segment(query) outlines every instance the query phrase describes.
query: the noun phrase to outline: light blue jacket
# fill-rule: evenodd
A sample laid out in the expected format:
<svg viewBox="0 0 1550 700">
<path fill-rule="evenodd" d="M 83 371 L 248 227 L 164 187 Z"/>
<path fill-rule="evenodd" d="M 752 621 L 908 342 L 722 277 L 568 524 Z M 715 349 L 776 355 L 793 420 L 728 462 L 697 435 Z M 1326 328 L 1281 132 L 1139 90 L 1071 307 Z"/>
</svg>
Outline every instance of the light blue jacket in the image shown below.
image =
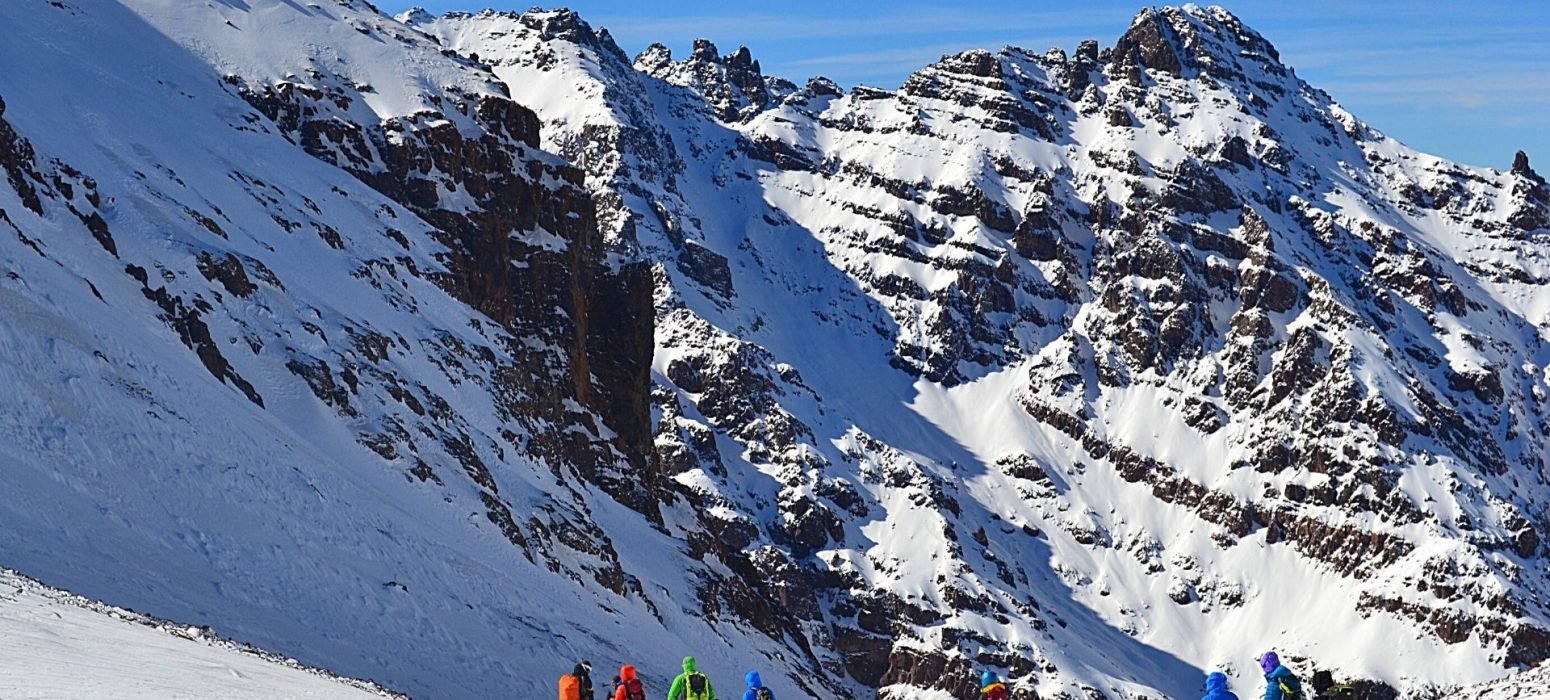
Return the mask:
<svg viewBox="0 0 1550 700">
<path fill-rule="evenodd" d="M 1296 676 L 1284 665 L 1279 665 L 1270 673 L 1266 675 L 1267 687 L 1262 700 L 1288 700 L 1280 688 L 1282 681 L 1295 692 L 1300 699 L 1306 697 Z"/>
</svg>

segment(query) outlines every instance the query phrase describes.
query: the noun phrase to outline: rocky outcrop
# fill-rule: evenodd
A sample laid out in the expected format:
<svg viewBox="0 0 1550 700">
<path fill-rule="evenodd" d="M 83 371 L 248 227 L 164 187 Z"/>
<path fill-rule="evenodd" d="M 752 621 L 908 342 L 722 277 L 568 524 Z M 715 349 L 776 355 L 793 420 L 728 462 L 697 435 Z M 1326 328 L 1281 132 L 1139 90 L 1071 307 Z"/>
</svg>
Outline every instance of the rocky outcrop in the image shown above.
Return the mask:
<svg viewBox="0 0 1550 700">
<path fill-rule="evenodd" d="M 10 124 L 3 119 L 5 111 L 5 102 L 0 98 L 0 167 L 4 168 L 8 181 L 19 197 L 23 206 L 38 214 L 44 213 L 34 183 L 42 182 L 42 176 L 36 171 L 35 158 L 31 145 L 17 134 Z"/>
<path fill-rule="evenodd" d="M 708 40 L 701 38 L 694 41 L 690 55 L 682 61 L 674 61 L 670 50 L 662 44 L 653 44 L 636 57 L 634 64 L 638 70 L 671 83 L 690 87 L 704 95 L 714 117 L 723 122 L 747 121 L 771 105 L 778 95 L 792 91 L 795 86 L 783 80 L 767 78 L 763 75 L 758 61 L 752 58 L 750 50 L 745 46 L 732 53 L 722 56 L 716 46 Z"/>
<path fill-rule="evenodd" d="M 581 468 L 583 477 L 604 484 L 621 499 L 653 512 L 634 487 L 642 476 L 651 484 L 647 374 L 651 331 L 649 276 L 642 262 L 609 262 L 590 196 L 582 186 L 580 172 L 538 151 L 539 125 L 533 112 L 499 96 L 470 96 L 449 107 L 478 123 L 482 132 L 471 136 L 433 112 L 386 120 L 379 124 L 358 124 L 335 119 L 337 105 L 354 99 L 346 92 L 290 83 L 262 86 L 239 84 L 241 95 L 278 125 L 289 138 L 315 156 L 338 165 L 438 227 L 450 276 L 435 279 L 446 290 L 488 315 L 513 335 L 543 339 L 554 353 L 529 359 L 549 373 L 550 381 L 509 393 L 523 399 L 508 409 L 531 420 L 560 426 L 576 420 L 564 403 L 572 399 L 596 412 L 618 436 L 617 452 L 567 441 L 541 448 Z M 609 474 L 616 453 L 627 457 L 633 473 Z M 454 196 L 473 205 L 451 204 Z"/>
</svg>

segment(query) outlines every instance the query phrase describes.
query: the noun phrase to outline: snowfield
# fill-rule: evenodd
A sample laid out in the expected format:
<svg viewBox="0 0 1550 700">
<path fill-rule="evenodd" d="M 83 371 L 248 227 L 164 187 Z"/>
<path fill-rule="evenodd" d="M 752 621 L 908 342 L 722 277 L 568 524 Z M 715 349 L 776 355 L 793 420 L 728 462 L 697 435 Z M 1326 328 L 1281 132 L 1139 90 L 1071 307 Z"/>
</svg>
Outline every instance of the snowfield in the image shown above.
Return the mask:
<svg viewBox="0 0 1550 700">
<path fill-rule="evenodd" d="M 116 700 L 356 700 L 401 697 L 374 686 L 332 677 L 290 661 L 210 636 L 206 630 L 156 621 L 124 610 L 98 604 L 47 587 L 8 570 L 0 569 L 0 698 L 7 700 L 80 700 L 112 698 Z"/>
</svg>

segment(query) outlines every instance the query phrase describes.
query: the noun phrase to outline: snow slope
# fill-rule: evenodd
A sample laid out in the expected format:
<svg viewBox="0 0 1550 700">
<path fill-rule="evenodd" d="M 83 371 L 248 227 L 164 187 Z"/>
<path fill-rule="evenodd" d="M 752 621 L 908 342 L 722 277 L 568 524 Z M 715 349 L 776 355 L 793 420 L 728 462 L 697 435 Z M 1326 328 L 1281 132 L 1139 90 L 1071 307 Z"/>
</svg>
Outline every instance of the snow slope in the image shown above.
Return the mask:
<svg viewBox="0 0 1550 700">
<path fill-rule="evenodd" d="M 210 637 L 208 631 L 142 619 L 126 610 L 102 607 L 40 585 L 13 572 L 0 570 L 0 657 L 6 660 L 0 671 L 0 697 L 22 700 L 113 697 L 126 699 L 163 700 L 219 697 L 240 700 L 282 699 L 351 700 L 394 696 L 390 692 L 337 678 Z"/>
<path fill-rule="evenodd" d="M 1439 698 L 1448 698 L 1454 700 L 1542 700 L 1550 697 L 1550 667 L 1542 666 L 1506 679 L 1478 686 L 1449 691 L 1439 694 Z"/>
</svg>

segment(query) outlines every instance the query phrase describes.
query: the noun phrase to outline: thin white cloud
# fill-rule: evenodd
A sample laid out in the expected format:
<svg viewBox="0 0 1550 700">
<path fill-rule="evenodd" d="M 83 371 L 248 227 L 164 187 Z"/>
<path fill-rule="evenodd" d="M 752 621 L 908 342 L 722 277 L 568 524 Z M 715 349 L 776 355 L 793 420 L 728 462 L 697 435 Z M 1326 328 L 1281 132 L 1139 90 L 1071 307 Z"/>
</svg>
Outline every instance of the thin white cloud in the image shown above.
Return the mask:
<svg viewBox="0 0 1550 700">
<path fill-rule="evenodd" d="M 1019 32 L 1052 28 L 1067 34 L 1074 28 L 1084 27 L 1116 36 L 1128 25 L 1129 14 L 1113 10 L 1082 11 L 994 12 L 957 11 L 953 12 L 895 11 L 867 17 L 849 18 L 824 17 L 820 15 L 800 16 L 749 13 L 651 18 L 604 16 L 593 21 L 618 37 L 648 41 L 677 42 L 694 39 L 754 33 L 763 41 L 934 35 L 950 33 Z"/>
</svg>

